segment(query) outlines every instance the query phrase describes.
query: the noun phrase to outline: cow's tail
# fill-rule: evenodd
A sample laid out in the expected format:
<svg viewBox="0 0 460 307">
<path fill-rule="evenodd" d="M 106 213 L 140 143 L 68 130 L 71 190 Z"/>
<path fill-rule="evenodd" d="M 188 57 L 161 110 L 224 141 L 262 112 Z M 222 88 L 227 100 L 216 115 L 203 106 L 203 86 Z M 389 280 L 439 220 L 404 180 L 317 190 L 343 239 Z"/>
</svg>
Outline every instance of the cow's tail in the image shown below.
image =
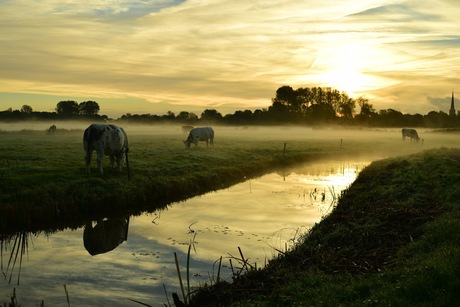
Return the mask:
<svg viewBox="0 0 460 307">
<path fill-rule="evenodd" d="M 85 151 L 85 162 L 88 163 L 88 157 L 89 153 L 92 151 L 91 146 L 91 132 L 92 128 L 90 125 L 85 131 L 83 139 L 83 143 Z"/>
<path fill-rule="evenodd" d="M 130 170 L 128 156 L 129 148 L 130 147 L 126 146 L 125 151 L 126 165 L 127 167 L 128 181 L 130 181 Z"/>
</svg>

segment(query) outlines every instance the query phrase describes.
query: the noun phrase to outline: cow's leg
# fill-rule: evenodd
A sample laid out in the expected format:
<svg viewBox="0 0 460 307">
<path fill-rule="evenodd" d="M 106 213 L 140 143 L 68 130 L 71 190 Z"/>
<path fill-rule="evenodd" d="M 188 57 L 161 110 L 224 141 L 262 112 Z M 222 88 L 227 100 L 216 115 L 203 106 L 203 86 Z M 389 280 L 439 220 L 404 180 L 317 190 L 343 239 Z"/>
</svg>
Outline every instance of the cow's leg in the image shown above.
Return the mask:
<svg viewBox="0 0 460 307">
<path fill-rule="evenodd" d="M 117 166 L 119 171 L 122 172 L 122 166 L 124 158 L 124 152 L 120 152 L 122 153 L 118 154 L 116 162 L 117 162 Z"/>
<path fill-rule="evenodd" d="M 214 146 L 213 139 L 211 136 L 210 141 L 210 143 L 213 148 Z"/>
<path fill-rule="evenodd" d="M 113 155 L 108 156 L 110 157 L 111 167 L 114 168 L 115 166 L 115 156 Z M 118 163 L 118 158 L 117 160 L 117 165 Z"/>
<path fill-rule="evenodd" d="M 90 173 L 90 164 L 92 157 L 92 150 L 87 150 L 85 155 L 86 167 L 86 172 L 89 173 Z"/>
<path fill-rule="evenodd" d="M 97 150 L 97 163 L 100 175 L 101 174 L 103 174 L 102 160 L 104 155 L 104 150 Z"/>
</svg>

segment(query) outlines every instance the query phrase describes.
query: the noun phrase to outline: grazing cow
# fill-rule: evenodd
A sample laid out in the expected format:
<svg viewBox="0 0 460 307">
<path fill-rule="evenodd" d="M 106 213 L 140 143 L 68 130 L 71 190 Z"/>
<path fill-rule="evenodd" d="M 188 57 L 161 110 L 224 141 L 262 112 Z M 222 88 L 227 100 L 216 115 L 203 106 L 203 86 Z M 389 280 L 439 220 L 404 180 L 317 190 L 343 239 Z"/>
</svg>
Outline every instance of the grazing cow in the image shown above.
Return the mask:
<svg viewBox="0 0 460 307">
<path fill-rule="evenodd" d="M 406 137 L 410 137 L 412 142 L 413 139 L 414 140 L 417 142 L 419 141 L 419 137 L 417 131 L 414 129 L 407 128 L 403 128 L 402 131 L 402 139 L 404 142 Z"/>
<path fill-rule="evenodd" d="M 85 130 L 83 138 L 84 152 L 85 150 L 86 169 L 87 173 L 90 173 L 90 164 L 93 150 L 96 150 L 97 156 L 97 163 L 100 174 L 103 174 L 102 159 L 104 155 L 109 155 L 112 167 L 114 167 L 115 159 L 119 171 L 122 172 L 122 164 L 124 159 L 124 155 L 128 153 L 128 138 L 123 128 L 110 124 L 92 124 Z"/>
<path fill-rule="evenodd" d="M 91 221 L 86 224 L 83 233 L 83 241 L 85 248 L 91 256 L 99 254 L 105 253 L 114 249 L 127 239 L 129 223 L 129 218 L 118 218 L 116 219 L 106 219 L 98 222 L 94 227 Z"/>
<path fill-rule="evenodd" d="M 183 134 L 187 134 L 188 133 L 194 128 L 193 126 L 185 125 L 181 127 L 181 130 Z"/>
<path fill-rule="evenodd" d="M 190 147 L 191 143 L 194 143 L 196 147 L 200 141 L 206 141 L 206 145 L 208 148 L 208 141 L 213 147 L 214 143 L 213 144 L 214 136 L 214 132 L 212 128 L 210 127 L 201 127 L 197 128 L 193 128 L 189 133 L 188 137 L 184 142 L 186 149 Z"/>
<path fill-rule="evenodd" d="M 47 134 L 51 135 L 55 134 L 55 133 L 57 129 L 56 125 L 52 125 L 52 127 L 51 125 L 47 131 Z"/>
</svg>

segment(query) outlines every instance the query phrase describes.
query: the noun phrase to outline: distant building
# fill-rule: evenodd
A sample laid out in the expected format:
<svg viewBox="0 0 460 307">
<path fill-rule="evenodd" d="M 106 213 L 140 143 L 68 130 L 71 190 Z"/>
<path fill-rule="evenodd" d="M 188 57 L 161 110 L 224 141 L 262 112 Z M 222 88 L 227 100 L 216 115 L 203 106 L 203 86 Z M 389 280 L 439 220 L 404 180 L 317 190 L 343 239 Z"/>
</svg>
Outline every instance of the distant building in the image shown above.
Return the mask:
<svg viewBox="0 0 460 307">
<path fill-rule="evenodd" d="M 456 116 L 455 106 L 454 105 L 454 92 L 452 92 L 451 105 L 451 107 L 449 111 L 449 115 L 452 116 Z"/>
</svg>

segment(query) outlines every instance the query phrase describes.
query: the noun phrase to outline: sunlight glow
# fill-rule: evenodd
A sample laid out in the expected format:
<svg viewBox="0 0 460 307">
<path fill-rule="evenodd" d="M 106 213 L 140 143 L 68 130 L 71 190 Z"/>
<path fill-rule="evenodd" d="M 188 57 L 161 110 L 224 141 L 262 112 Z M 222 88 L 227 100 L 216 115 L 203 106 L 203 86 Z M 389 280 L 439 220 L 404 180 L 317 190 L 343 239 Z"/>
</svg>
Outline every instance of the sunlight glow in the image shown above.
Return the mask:
<svg viewBox="0 0 460 307">
<path fill-rule="evenodd" d="M 370 46 L 363 44 L 347 44 L 327 51 L 322 54 L 322 66 L 325 66 L 324 73 L 321 73 L 317 76 L 321 83 L 347 93 L 352 96 L 356 93 L 372 88 L 375 83 L 372 76 L 364 72 L 371 70 L 373 65 L 377 62 L 377 55 L 374 50 Z"/>
<path fill-rule="evenodd" d="M 300 176 L 299 181 L 306 184 L 316 183 L 317 184 L 321 182 L 328 186 L 334 186 L 343 188 L 349 186 L 356 178 L 359 172 L 363 166 L 361 165 L 352 166 L 348 167 L 342 166 L 335 169 L 331 169 L 329 176 L 324 176 L 321 180 L 315 176 Z"/>
</svg>

